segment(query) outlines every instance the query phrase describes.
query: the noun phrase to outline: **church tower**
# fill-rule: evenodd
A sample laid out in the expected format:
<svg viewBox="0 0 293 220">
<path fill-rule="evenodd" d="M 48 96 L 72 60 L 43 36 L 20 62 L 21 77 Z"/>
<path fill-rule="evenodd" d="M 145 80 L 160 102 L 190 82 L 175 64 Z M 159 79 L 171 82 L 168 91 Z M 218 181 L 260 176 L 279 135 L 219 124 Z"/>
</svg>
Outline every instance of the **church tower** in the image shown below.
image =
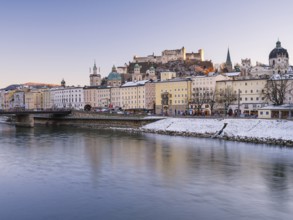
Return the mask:
<svg viewBox="0 0 293 220">
<path fill-rule="evenodd" d="M 281 46 L 281 42 L 278 40 L 276 43 L 276 47 L 270 52 L 269 57 L 269 64 L 273 69 L 274 73 L 282 74 L 287 73 L 289 66 L 289 55 L 286 49 Z"/>
<path fill-rule="evenodd" d="M 226 67 L 228 71 L 228 72 L 232 72 L 233 68 L 231 59 L 229 49 L 228 47 L 228 50 L 226 62 L 225 65 L 226 63 Z"/>
<path fill-rule="evenodd" d="M 250 75 L 251 65 L 251 60 L 249 59 L 241 59 L 241 65 L 242 63 L 241 68 L 241 76 L 246 77 L 248 77 Z"/>
<path fill-rule="evenodd" d="M 157 80 L 155 69 L 152 65 L 148 71 L 147 70 L 146 78 L 144 79 L 149 80 Z"/>
<path fill-rule="evenodd" d="M 62 79 L 61 83 L 61 87 L 65 88 L 66 84 L 64 79 Z"/>
<path fill-rule="evenodd" d="M 140 66 L 136 63 L 134 66 L 134 72 L 132 76 L 132 81 L 141 81 L 142 79 L 142 75 L 140 71 L 141 67 L 142 66 Z"/>
<path fill-rule="evenodd" d="M 101 84 L 101 75 L 97 73 L 97 67 L 95 62 L 93 68 L 93 72 L 94 73 L 90 74 L 90 86 L 100 86 Z"/>
</svg>

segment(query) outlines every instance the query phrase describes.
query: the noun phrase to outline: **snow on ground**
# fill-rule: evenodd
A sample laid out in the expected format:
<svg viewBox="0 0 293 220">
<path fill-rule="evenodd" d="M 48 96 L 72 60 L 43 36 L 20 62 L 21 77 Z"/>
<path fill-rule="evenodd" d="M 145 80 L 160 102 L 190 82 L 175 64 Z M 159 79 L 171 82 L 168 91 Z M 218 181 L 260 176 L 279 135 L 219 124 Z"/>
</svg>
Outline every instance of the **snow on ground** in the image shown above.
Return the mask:
<svg viewBox="0 0 293 220">
<path fill-rule="evenodd" d="M 215 134 L 222 129 L 225 122 L 227 125 L 222 134 L 229 137 L 236 137 L 259 138 L 265 138 L 276 139 L 289 140 L 293 141 L 293 121 L 281 120 L 250 119 L 213 119 L 195 118 L 167 118 L 147 125 L 141 128 L 146 129 L 157 131 L 166 131 L 183 132 L 187 132 L 201 134 Z"/>
</svg>

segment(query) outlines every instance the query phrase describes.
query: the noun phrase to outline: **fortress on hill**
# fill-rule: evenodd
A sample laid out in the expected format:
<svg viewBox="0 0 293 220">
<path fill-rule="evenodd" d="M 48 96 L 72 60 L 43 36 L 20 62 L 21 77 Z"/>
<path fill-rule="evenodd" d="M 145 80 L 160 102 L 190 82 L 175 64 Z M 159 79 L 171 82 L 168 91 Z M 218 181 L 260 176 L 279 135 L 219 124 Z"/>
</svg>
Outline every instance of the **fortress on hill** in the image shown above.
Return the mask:
<svg viewBox="0 0 293 220">
<path fill-rule="evenodd" d="M 186 53 L 186 49 L 183 47 L 180 49 L 170 50 L 166 50 L 162 51 L 162 55 L 160 56 L 155 56 L 154 54 L 143 57 L 134 56 L 133 61 L 133 63 L 143 63 L 147 62 L 152 63 L 162 63 L 164 64 L 169 62 L 170 61 L 176 61 L 180 60 L 182 61 L 191 60 L 204 61 L 204 51 L 203 49 L 199 49 L 197 53 L 192 52 L 190 53 Z"/>
</svg>

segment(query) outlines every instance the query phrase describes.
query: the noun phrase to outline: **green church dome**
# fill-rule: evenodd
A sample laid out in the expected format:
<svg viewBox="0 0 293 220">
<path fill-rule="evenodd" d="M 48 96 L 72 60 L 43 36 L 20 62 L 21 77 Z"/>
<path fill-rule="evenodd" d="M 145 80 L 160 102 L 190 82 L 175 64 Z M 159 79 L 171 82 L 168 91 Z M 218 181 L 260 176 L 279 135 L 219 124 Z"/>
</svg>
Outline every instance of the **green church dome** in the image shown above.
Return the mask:
<svg viewBox="0 0 293 220">
<path fill-rule="evenodd" d="M 122 78 L 121 75 L 118 73 L 117 72 L 116 68 L 117 67 L 113 66 L 112 71 L 113 72 L 109 73 L 108 78 L 108 80 L 120 80 L 121 82 Z"/>
</svg>

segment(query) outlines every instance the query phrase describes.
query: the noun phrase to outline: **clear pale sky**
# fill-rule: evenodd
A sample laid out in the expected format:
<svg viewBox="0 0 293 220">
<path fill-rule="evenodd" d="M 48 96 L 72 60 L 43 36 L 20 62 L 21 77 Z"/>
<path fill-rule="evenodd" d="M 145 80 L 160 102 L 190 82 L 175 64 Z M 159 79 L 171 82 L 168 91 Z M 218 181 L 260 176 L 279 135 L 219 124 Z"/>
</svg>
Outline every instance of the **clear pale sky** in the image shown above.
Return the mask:
<svg viewBox="0 0 293 220">
<path fill-rule="evenodd" d="M 256 61 L 268 63 L 268 54 L 275 46 L 276 40 L 280 39 L 282 46 L 288 50 L 290 56 L 293 52 L 293 0 L 281 0 L 277 1 L 269 0 L 166 0 L 7 0 L 0 0 L 0 25 L 1 29 L 0 42 L 0 88 L 16 83 L 39 82 L 59 84 L 64 77 L 67 85 L 89 85 L 89 67 L 93 67 L 94 59 L 101 70 L 101 76 L 107 76 L 111 69 L 112 65 L 120 66 L 132 60 L 134 55 L 145 56 L 154 53 L 159 56 L 163 49 L 178 49 L 184 46 L 188 52 L 195 51 L 201 48 L 205 50 L 205 59 L 212 60 L 214 64 L 225 62 L 228 46 L 233 64 L 240 63 L 242 58 L 251 58 L 254 65 Z"/>
</svg>

